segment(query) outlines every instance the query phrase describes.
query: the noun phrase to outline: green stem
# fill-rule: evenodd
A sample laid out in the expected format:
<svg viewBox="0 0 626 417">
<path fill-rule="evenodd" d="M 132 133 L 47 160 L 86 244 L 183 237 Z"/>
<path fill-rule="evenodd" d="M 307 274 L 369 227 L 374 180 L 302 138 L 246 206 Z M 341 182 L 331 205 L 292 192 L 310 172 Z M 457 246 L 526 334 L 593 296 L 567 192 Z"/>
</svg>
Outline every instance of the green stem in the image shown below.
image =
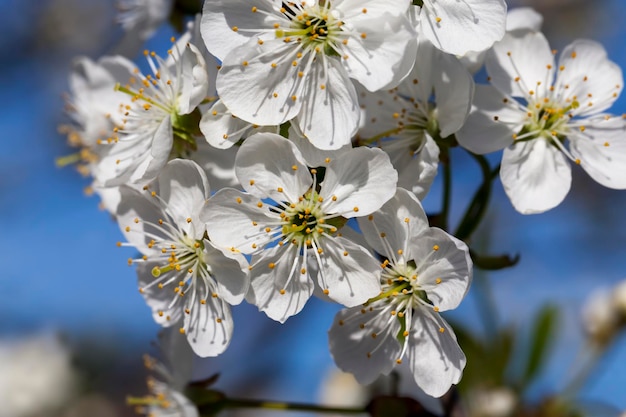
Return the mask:
<svg viewBox="0 0 626 417">
<path fill-rule="evenodd" d="M 440 216 L 440 228 L 448 232 L 448 220 L 451 202 L 452 182 L 452 175 L 449 151 L 448 147 L 441 147 L 440 158 L 443 168 L 443 180 L 444 186 L 442 198 L 442 208 Z"/>
<path fill-rule="evenodd" d="M 261 400 L 239 399 L 229 398 L 224 400 L 224 408 L 251 408 L 288 411 L 301 411 L 321 413 L 355 414 L 364 414 L 368 412 L 363 407 L 357 408 L 331 407 L 321 406 L 310 404 L 279 402 Z"/>
<path fill-rule="evenodd" d="M 484 156 L 475 154 L 468 152 L 477 162 L 480 166 L 483 177 L 483 182 L 475 193 L 454 235 L 461 240 L 468 240 L 473 233 L 477 228 L 482 220 L 487 209 L 491 194 L 492 181 L 496 178 L 499 172 L 500 165 L 496 166 L 493 171 L 490 168 L 488 162 Z"/>
</svg>

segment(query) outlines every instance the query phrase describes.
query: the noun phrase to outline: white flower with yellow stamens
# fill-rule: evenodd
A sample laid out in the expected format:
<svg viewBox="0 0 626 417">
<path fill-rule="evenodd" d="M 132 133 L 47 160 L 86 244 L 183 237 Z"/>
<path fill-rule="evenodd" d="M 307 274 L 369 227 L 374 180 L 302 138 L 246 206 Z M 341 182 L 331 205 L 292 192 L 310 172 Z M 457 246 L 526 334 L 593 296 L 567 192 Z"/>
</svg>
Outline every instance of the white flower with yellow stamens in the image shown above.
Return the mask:
<svg viewBox="0 0 626 417">
<path fill-rule="evenodd" d="M 209 186 L 203 170 L 193 162 L 176 159 L 167 164 L 155 181 L 142 192 L 127 186 L 120 186 L 121 201 L 118 205 L 117 220 L 129 244 L 138 249 L 143 256 L 137 260 L 129 259 L 129 264 L 136 263 L 141 292 L 152 310 L 154 319 L 163 326 L 170 326 L 183 319 L 182 333 L 187 333 L 187 338 L 195 353 L 201 356 L 217 356 L 227 348 L 233 331 L 233 322 L 229 306 L 241 303 L 248 288 L 247 264 L 242 255 L 222 250 L 205 238 L 205 225 L 199 220 L 199 214 L 210 194 Z"/>
<path fill-rule="evenodd" d="M 153 75 L 142 75 L 137 68 L 127 76 L 127 81 L 117 86 L 121 103 L 116 111 L 121 115 L 121 124 L 115 127 L 110 137 L 100 142 L 100 146 L 107 147 L 93 173 L 98 183 L 103 186 L 113 186 L 129 183 L 145 183 L 154 178 L 171 157 L 172 151 L 179 153 L 195 147 L 195 136 L 200 115 L 195 110 L 205 97 L 208 89 L 208 78 L 203 57 L 195 46 L 188 44 L 181 50 L 175 46 L 167 60 L 145 51 Z"/>
<path fill-rule="evenodd" d="M 272 319 L 283 322 L 303 308 L 314 288 L 313 278 L 325 294 L 335 301 L 348 306 L 360 304 L 379 293 L 379 263 L 366 249 L 342 236 L 342 227 L 348 219 L 372 213 L 393 196 L 398 176 L 385 153 L 377 149 L 359 148 L 340 153 L 337 157 L 325 159 L 321 167 L 309 170 L 308 163 L 293 142 L 275 134 L 259 133 L 247 139 L 239 150 L 236 161 L 236 173 L 246 193 L 231 189 L 222 189 L 210 199 L 201 215 L 211 240 L 236 252 L 252 255 L 250 299 Z M 323 173 L 323 180 L 319 184 L 318 177 Z"/>
<path fill-rule="evenodd" d="M 360 117 L 355 90 L 350 78 L 355 79 L 371 91 L 395 85 L 405 76 L 415 55 L 415 33 L 406 16 L 409 5 L 407 0 L 388 2 L 372 0 L 335 0 L 282 2 L 277 0 L 264 0 L 252 2 L 245 0 L 206 0 L 203 6 L 202 34 L 209 51 L 224 62 L 217 78 L 217 90 L 224 104 L 239 118 L 258 125 L 279 125 L 294 118 L 302 131 L 315 146 L 324 149 L 337 149 L 348 143 L 356 131 Z"/>
<path fill-rule="evenodd" d="M 470 110 L 474 86 L 472 77 L 458 59 L 437 49 L 426 39 L 421 39 L 418 48 L 418 58 L 409 76 L 393 89 L 371 93 L 362 90 L 360 97 L 360 103 L 364 113 L 364 124 L 359 131 L 359 139 L 369 144 L 378 146 L 389 154 L 391 160 L 399 175 L 398 186 L 412 190 L 421 200 L 426 195 L 436 175 L 439 161 L 439 149 L 433 138 L 445 138 L 453 134 L 461 128 Z"/>
<path fill-rule="evenodd" d="M 337 365 L 344 371 L 353 373 L 361 384 L 372 383 L 380 374 L 387 374 L 406 357 L 416 382 L 421 389 L 431 396 L 439 397 L 460 380 L 466 360 L 452 329 L 438 313 L 456 308 L 467 293 L 472 278 L 472 265 L 467 245 L 439 229 L 429 227 L 425 214 L 416 196 L 398 187 L 396 195 L 379 210 L 366 218 L 359 218 L 359 224 L 368 243 L 386 259 L 382 264 L 381 293 L 363 305 L 339 311 L 329 332 L 330 351 Z"/>
<path fill-rule="evenodd" d="M 623 117 L 604 113 L 618 97 L 623 85 L 622 71 L 615 63 L 609 60 L 603 47 L 598 43 L 587 40 L 578 40 L 566 47 L 561 54 L 557 65 L 546 38 L 538 31 L 516 36 L 509 34 L 486 55 L 486 66 L 492 86 L 477 86 L 474 98 L 474 107 L 464 126 L 457 134 L 458 143 L 473 152 L 482 154 L 504 149 L 500 176 L 505 190 L 516 210 L 524 214 L 541 213 L 556 206 L 567 196 L 571 183 L 571 168 L 567 158 L 583 167 L 592 178 L 604 186 L 616 189 L 626 189 L 626 122 Z"/>
</svg>

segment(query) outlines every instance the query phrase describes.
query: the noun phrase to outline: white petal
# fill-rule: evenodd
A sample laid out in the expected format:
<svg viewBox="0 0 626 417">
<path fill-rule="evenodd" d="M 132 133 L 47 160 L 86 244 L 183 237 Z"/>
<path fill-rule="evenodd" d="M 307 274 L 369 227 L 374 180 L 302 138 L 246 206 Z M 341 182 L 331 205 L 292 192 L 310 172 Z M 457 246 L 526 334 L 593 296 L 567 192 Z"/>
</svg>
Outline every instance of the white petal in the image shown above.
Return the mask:
<svg viewBox="0 0 626 417">
<path fill-rule="evenodd" d="M 506 31 L 540 31 L 543 23 L 543 16 L 530 7 L 520 7 L 518 8 L 510 9 L 507 15 L 506 24 Z"/>
<path fill-rule="evenodd" d="M 526 142 L 517 143 L 504 150 L 500 173 L 501 181 L 506 192 L 516 210 L 523 214 L 541 213 L 557 206 L 565 197 L 569 191 L 571 184 L 571 168 L 564 154 L 542 137 Z"/>
<path fill-rule="evenodd" d="M 291 124 L 288 134 L 289 140 L 295 144 L 302 154 L 308 166 L 312 167 L 316 167 L 324 165 L 327 158 L 333 158 L 351 150 L 353 145 L 349 143 L 336 150 L 323 150 L 314 146 L 309 139 L 305 138 L 299 128 L 296 124 Z"/>
<path fill-rule="evenodd" d="M 529 98 L 531 90 L 536 97 L 545 97 L 549 88 L 552 84 L 555 72 L 553 55 L 549 45 L 543 34 L 539 32 L 528 32 L 521 36 L 515 36 L 509 33 L 487 53 L 485 64 L 491 83 L 503 93 L 511 96 Z"/>
<path fill-rule="evenodd" d="M 372 93 L 361 87 L 357 86 L 357 90 L 361 109 L 362 110 L 361 123 L 358 133 L 358 139 L 362 139 L 367 140 L 376 136 L 384 134 L 386 132 L 391 132 L 401 127 L 399 121 L 405 124 L 404 115 L 409 109 L 407 107 L 407 101 L 397 94 L 397 89 L 382 90 Z M 403 83 L 398 89 L 403 89 Z"/>
<path fill-rule="evenodd" d="M 241 254 L 217 248 L 212 242 L 204 241 L 205 246 L 204 255 L 204 260 L 210 269 L 211 276 L 216 282 L 218 287 L 216 292 L 220 298 L 224 300 L 231 305 L 237 305 L 243 300 L 249 286 L 249 282 L 247 270 L 247 262 Z"/>
<path fill-rule="evenodd" d="M 225 187 L 239 187 L 239 182 L 234 171 L 235 159 L 238 148 L 221 149 L 217 149 L 202 141 L 198 141 L 198 149 L 191 154 L 191 159 L 200 165 L 205 172 L 210 185 L 214 191 L 218 190 Z"/>
<path fill-rule="evenodd" d="M 398 250 L 403 250 L 406 260 L 415 259 L 410 250 L 409 242 L 412 236 L 421 234 L 429 228 L 426 215 L 420 203 L 412 193 L 402 188 L 397 188 L 395 196 L 386 203 L 377 211 L 366 218 L 364 217 L 358 219 L 359 225 L 368 243 L 380 254 L 390 259 L 394 259 Z"/>
<path fill-rule="evenodd" d="M 259 198 L 233 189 L 226 188 L 219 191 L 211 197 L 200 214 L 200 220 L 206 223 L 207 232 L 212 242 L 221 247 L 237 252 L 248 254 L 258 251 L 266 244 L 272 240 L 272 235 L 264 230 L 268 223 L 276 223 L 279 219 L 278 215 L 272 215 L 267 204 L 262 203 Z M 261 207 L 257 207 L 260 202 Z"/>
<path fill-rule="evenodd" d="M 330 161 L 327 167 L 320 193 L 324 200 L 322 204 L 322 210 L 328 214 L 336 213 L 348 218 L 366 215 L 371 213 L 379 208 L 396 193 L 397 173 L 391 164 L 389 158 L 386 153 L 379 149 L 360 147 L 352 150 Z"/>
<path fill-rule="evenodd" d="M 292 142 L 276 134 L 270 133 L 259 133 L 249 137 L 240 148 L 237 155 L 235 165 L 236 174 L 245 190 L 254 195 L 262 198 L 269 197 L 277 201 L 285 201 L 295 202 L 311 187 L 313 180 L 302 154 Z"/>
<path fill-rule="evenodd" d="M 235 48 L 246 43 L 255 34 L 246 30 L 240 31 L 233 31 L 234 27 L 245 29 L 256 29 L 271 28 L 272 23 L 278 19 L 272 16 L 276 2 L 269 0 L 259 0 L 254 3 L 258 12 L 252 12 L 250 3 L 246 0 L 213 0 L 204 2 L 201 25 L 201 33 L 208 51 L 223 61 L 225 56 Z"/>
<path fill-rule="evenodd" d="M 437 108 L 437 119 L 439 123 L 440 133 L 444 138 L 458 131 L 463 125 L 471 108 L 474 89 L 474 83 L 472 77 L 465 67 L 456 57 L 432 49 L 433 63 L 435 71 L 431 75 L 435 93 L 435 100 Z"/>
<path fill-rule="evenodd" d="M 456 137 L 461 146 L 475 153 L 482 154 L 494 152 L 512 144 L 513 140 L 513 134 L 517 133 L 522 129 L 525 119 L 525 112 L 521 110 L 515 100 L 504 95 L 494 87 L 477 85 L 474 96 L 474 106 L 463 127 L 457 132 Z"/>
<path fill-rule="evenodd" d="M 445 394 L 451 385 L 459 382 L 466 363 L 465 355 L 459 346 L 452 328 L 437 314 L 425 309 L 421 309 L 414 312 L 412 327 L 409 336 L 409 365 L 418 386 L 431 396 L 439 397 Z"/>
<path fill-rule="evenodd" d="M 208 90 L 208 75 L 205 61 L 197 47 L 189 43 L 184 50 L 180 59 L 180 78 L 182 83 L 177 101 L 177 108 L 178 114 L 187 114 L 192 112 L 206 97 Z"/>
<path fill-rule="evenodd" d="M 457 55 L 462 55 L 469 51 L 481 51 L 487 49 L 495 42 L 501 39 L 505 32 L 506 11 L 507 7 L 504 0 L 465 0 L 461 2 L 454 0 L 424 0 L 424 5 L 420 15 L 420 29 L 429 40 L 438 48 L 446 52 Z"/>
<path fill-rule="evenodd" d="M 162 353 L 164 361 L 168 366 L 171 376 L 168 382 L 171 388 L 178 389 L 183 389 L 192 379 L 193 367 L 193 352 L 185 336 L 180 333 L 181 322 L 178 322 L 178 328 L 173 326 L 162 330 L 158 333 L 158 341 L 159 351 Z"/>
<path fill-rule="evenodd" d="M 259 125 L 279 125 L 293 118 L 300 112 L 304 98 L 309 96 L 303 92 L 307 69 L 297 64 L 307 62 L 314 53 L 307 53 L 300 59 L 295 55 L 301 50 L 299 46 L 284 42 L 280 39 L 270 39 L 259 45 L 255 38 L 248 43 L 234 49 L 225 57 L 217 79 L 217 89 L 221 99 L 234 115 L 246 121 Z M 302 71 L 303 76 L 297 75 Z"/>
<path fill-rule="evenodd" d="M 203 357 L 212 357 L 217 356 L 225 351 L 229 344 L 232 336 L 234 325 L 229 305 L 223 299 L 210 297 L 207 299 L 205 304 L 200 303 L 200 297 L 188 294 L 184 297 L 194 297 L 186 305 L 191 314 L 185 314 L 184 321 L 184 328 L 187 335 L 187 339 L 196 355 Z"/>
<path fill-rule="evenodd" d="M 178 300 L 174 297 L 179 297 L 173 290 L 172 286 L 167 286 L 160 288 L 156 285 L 151 285 L 156 279 L 152 274 L 153 267 L 160 266 L 157 262 L 148 261 L 137 264 L 137 268 L 138 284 L 146 303 L 152 309 L 152 316 L 156 323 L 164 327 L 169 327 L 178 323 L 182 319 L 183 311 L 179 303 L 174 304 L 173 302 Z"/>
<path fill-rule="evenodd" d="M 276 246 L 265 251 L 261 255 L 253 257 L 252 261 L 253 267 L 251 274 L 251 297 L 255 305 L 272 319 L 283 323 L 290 317 L 300 312 L 312 294 L 314 285 L 310 279 L 304 263 L 304 257 L 300 256 L 298 246 L 289 244 L 285 246 Z"/>
<path fill-rule="evenodd" d="M 364 248 L 343 237 L 327 237 L 319 245 L 324 250 L 319 260 L 314 258 L 315 253 L 309 255 L 309 263 L 320 262 L 316 279 L 319 286 L 323 289 L 328 291 L 328 296 L 335 301 L 349 307 L 361 304 L 380 293 L 380 263 Z"/>
<path fill-rule="evenodd" d="M 577 40 L 565 48 L 562 52 L 559 59 L 559 67 L 563 67 L 563 71 L 559 71 L 555 88 L 558 90 L 563 89 L 564 95 L 563 99 L 576 99 L 580 104 L 579 109 L 575 110 L 575 115 L 590 114 L 596 114 L 608 108 L 616 101 L 623 86 L 622 69 L 614 62 L 609 60 L 606 52 L 602 45 L 590 40 Z"/>
<path fill-rule="evenodd" d="M 156 226 L 159 219 L 167 219 L 167 215 L 155 199 L 133 188 L 126 186 L 119 186 L 120 202 L 115 213 L 118 224 L 127 242 L 137 248 L 142 254 L 149 255 L 158 251 L 148 247 L 149 242 L 153 239 L 152 235 L 160 236 L 168 240 L 167 233 L 168 229 L 163 228 Z"/>
<path fill-rule="evenodd" d="M 355 134 L 359 124 L 360 112 L 355 89 L 344 68 L 333 58 L 329 58 L 319 53 L 305 77 L 306 81 L 305 87 L 301 94 L 294 94 L 295 100 L 303 103 L 296 120 L 300 129 L 313 145 L 321 149 L 328 150 L 338 149 L 351 143 L 351 137 Z"/>
<path fill-rule="evenodd" d="M 472 263 L 467 245 L 463 242 L 438 228 L 430 228 L 419 235 L 411 235 L 410 253 L 417 266 L 418 284 L 426 293 L 429 299 L 440 311 L 444 311 L 456 308 L 465 296 L 469 288 L 472 278 Z"/>
<path fill-rule="evenodd" d="M 390 315 L 389 311 L 385 311 L 379 306 L 373 309 L 358 306 L 354 308 L 344 309 L 337 314 L 329 331 L 329 349 L 337 366 L 344 371 L 352 373 L 360 384 L 368 384 L 374 382 L 378 376 L 390 373 L 401 353 L 401 346 L 396 337 L 400 331 L 400 323 L 398 319 Z"/>
<path fill-rule="evenodd" d="M 395 87 L 407 74 L 413 65 L 417 47 L 415 32 L 406 16 L 402 14 L 394 15 L 387 13 L 375 17 L 368 9 L 367 18 L 348 22 L 351 31 L 355 32 L 346 45 L 340 45 L 343 58 L 342 63 L 351 78 L 355 79 L 370 91 Z M 394 2 L 406 6 L 407 2 Z"/>
<path fill-rule="evenodd" d="M 412 161 L 407 167 L 407 169 L 399 173 L 400 177 L 398 182 L 398 186 L 403 186 L 406 177 L 407 178 L 409 171 L 412 167 L 417 167 L 411 172 L 412 182 L 406 182 L 407 186 L 419 199 L 423 199 L 428 193 L 437 173 L 439 161 L 439 147 L 429 135 L 426 135 L 426 142 L 420 151 L 413 157 Z"/>
<path fill-rule="evenodd" d="M 234 116 L 220 99 L 209 109 L 204 113 L 200 122 L 199 127 L 208 143 L 212 146 L 219 149 L 226 149 L 231 147 L 253 130 L 253 125 Z"/>
<path fill-rule="evenodd" d="M 569 134 L 570 150 L 573 156 L 581 161 L 581 165 L 592 178 L 604 186 L 615 189 L 626 189 L 626 123 L 622 117 L 618 116 L 608 118 L 588 124 L 583 132 L 573 132 Z"/>
<path fill-rule="evenodd" d="M 169 162 L 163 169 L 158 177 L 158 194 L 163 203 L 167 208 L 169 214 L 180 228 L 197 240 L 203 237 L 206 228 L 200 224 L 198 215 L 210 195 L 210 188 L 204 171 L 193 161 L 176 159 Z"/>
</svg>

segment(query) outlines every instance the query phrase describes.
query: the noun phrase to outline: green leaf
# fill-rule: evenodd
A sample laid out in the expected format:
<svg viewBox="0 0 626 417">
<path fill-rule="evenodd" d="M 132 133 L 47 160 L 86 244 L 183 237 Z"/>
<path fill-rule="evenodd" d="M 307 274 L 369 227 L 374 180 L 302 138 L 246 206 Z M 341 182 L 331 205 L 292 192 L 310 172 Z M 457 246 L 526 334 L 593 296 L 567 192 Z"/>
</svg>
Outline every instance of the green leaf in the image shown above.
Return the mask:
<svg viewBox="0 0 626 417">
<path fill-rule="evenodd" d="M 516 265 L 520 258 L 519 254 L 512 256 L 507 254 L 494 256 L 492 255 L 480 255 L 470 249 L 470 255 L 473 261 L 474 265 L 478 268 L 486 270 L 497 270 L 511 267 Z"/>
<path fill-rule="evenodd" d="M 524 389 L 538 374 L 544 364 L 550 349 L 553 344 L 556 335 L 555 331 L 557 327 L 559 311 L 557 307 L 552 305 L 548 305 L 541 309 L 535 318 L 533 328 L 531 331 L 531 337 L 527 363 L 522 375 L 520 383 L 521 388 Z"/>
</svg>

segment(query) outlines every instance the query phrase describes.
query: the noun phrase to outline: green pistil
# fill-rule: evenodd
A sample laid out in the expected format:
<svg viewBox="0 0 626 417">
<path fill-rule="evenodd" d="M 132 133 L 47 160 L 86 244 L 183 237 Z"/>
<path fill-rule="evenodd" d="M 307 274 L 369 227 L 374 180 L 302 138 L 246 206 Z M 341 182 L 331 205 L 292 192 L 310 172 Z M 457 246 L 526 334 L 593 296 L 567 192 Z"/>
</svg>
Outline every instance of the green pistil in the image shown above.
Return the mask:
<svg viewBox="0 0 626 417">
<path fill-rule="evenodd" d="M 546 106 L 537 110 L 533 109 L 533 117 L 531 122 L 523 127 L 521 131 L 517 134 L 516 142 L 522 142 L 532 140 L 538 137 L 542 137 L 563 142 L 566 138 L 559 131 L 563 124 L 566 124 L 569 117 L 567 113 L 579 107 L 579 101 L 573 101 L 569 106 L 562 108 L 557 108 Z M 527 136 L 530 132 L 541 131 L 536 135 Z"/>
<path fill-rule="evenodd" d="M 390 287 L 387 291 L 383 292 L 377 296 L 368 300 L 366 304 L 367 305 L 380 300 L 388 298 L 389 297 L 401 295 L 403 290 L 410 290 L 412 285 L 407 281 L 402 281 L 400 282 L 395 282 L 396 285 Z"/>
</svg>

